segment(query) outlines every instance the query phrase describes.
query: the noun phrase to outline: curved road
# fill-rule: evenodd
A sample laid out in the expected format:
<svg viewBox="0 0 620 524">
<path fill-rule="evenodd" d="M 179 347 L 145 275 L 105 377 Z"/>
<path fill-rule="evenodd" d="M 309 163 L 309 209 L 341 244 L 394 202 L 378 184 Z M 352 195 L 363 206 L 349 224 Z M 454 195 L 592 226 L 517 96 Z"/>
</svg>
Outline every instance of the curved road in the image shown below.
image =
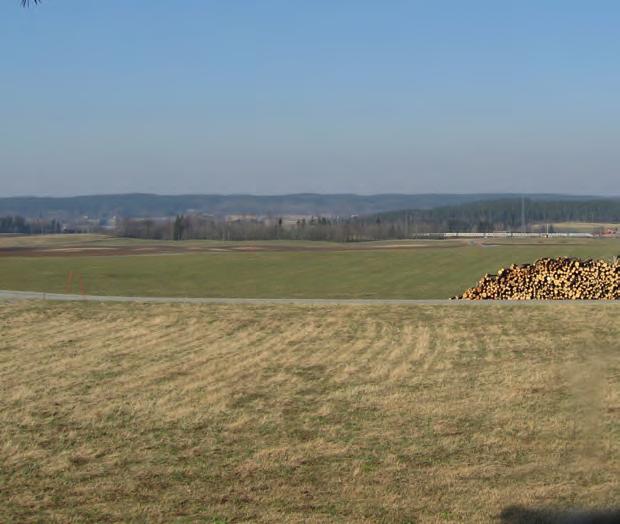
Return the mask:
<svg viewBox="0 0 620 524">
<path fill-rule="evenodd" d="M 551 303 L 608 304 L 620 304 L 620 301 L 539 301 L 535 300 L 525 301 L 493 300 L 479 301 L 433 299 L 322 299 L 300 298 L 212 298 L 156 297 L 106 296 L 66 294 L 20 291 L 0 290 L 0 300 L 32 300 L 65 301 L 112 302 L 157 303 L 219 304 L 239 304 L 262 305 L 290 304 L 297 305 L 449 305 L 453 306 L 466 305 L 490 305 L 494 304 L 513 305 L 538 305 Z"/>
</svg>

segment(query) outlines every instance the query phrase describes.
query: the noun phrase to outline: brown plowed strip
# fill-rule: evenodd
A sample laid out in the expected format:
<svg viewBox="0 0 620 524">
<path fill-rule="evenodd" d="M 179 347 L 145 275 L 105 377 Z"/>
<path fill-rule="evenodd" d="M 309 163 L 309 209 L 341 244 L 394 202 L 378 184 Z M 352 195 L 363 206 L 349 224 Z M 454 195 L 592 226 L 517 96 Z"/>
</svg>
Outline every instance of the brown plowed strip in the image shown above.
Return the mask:
<svg viewBox="0 0 620 524">
<path fill-rule="evenodd" d="M 182 245 L 174 246 L 165 244 L 148 246 L 139 245 L 135 246 L 67 246 L 56 246 L 0 247 L 0 257 L 66 257 L 89 256 L 125 256 L 148 255 L 192 254 L 201 253 L 232 253 L 293 252 L 324 252 L 406 250 L 432 248 L 450 248 L 461 244 L 437 242 L 436 244 L 369 244 L 365 243 L 347 244 L 336 244 L 332 246 L 319 245 L 315 246 L 275 245 L 244 245 L 210 246 Z"/>
</svg>

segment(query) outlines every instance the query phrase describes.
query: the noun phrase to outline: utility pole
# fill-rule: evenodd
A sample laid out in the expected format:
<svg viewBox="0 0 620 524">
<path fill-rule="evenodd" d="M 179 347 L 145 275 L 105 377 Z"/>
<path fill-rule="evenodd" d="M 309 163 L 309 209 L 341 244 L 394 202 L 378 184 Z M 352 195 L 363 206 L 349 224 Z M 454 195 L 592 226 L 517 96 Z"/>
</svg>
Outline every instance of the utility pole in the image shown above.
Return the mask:
<svg viewBox="0 0 620 524">
<path fill-rule="evenodd" d="M 522 233 L 525 234 L 526 232 L 526 225 L 525 204 L 525 198 L 526 197 L 522 196 L 521 209 L 521 225 Z"/>
</svg>

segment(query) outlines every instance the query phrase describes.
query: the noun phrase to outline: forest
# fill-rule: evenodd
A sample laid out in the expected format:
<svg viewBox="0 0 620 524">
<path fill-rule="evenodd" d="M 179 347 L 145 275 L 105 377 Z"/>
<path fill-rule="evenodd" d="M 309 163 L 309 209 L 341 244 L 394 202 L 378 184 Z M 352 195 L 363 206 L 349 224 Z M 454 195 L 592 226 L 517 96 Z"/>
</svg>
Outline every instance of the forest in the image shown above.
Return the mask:
<svg viewBox="0 0 620 524">
<path fill-rule="evenodd" d="M 62 224 L 55 219 L 46 220 L 42 219 L 29 220 L 21 216 L 2 216 L 0 219 L 0 234 L 19 234 L 23 235 L 40 234 L 54 234 L 62 232 Z"/>
<path fill-rule="evenodd" d="M 569 222 L 606 223 L 620 223 L 620 199 L 542 201 L 531 199 L 510 198 L 423 209 L 413 209 L 356 216 L 311 216 L 293 219 L 286 215 L 278 216 L 228 219 L 196 212 L 181 213 L 163 218 L 128 217 L 117 220 L 115 228 L 100 231 L 124 237 L 169 240 L 199 239 L 222 240 L 315 240 L 345 242 L 407 238 L 437 233 L 475 233 L 532 231 L 546 226 L 546 230 L 552 232 L 554 223 Z M 85 230 L 55 218 L 30 219 L 17 215 L 0 216 L 0 234 L 49 234 L 65 232 L 97 232 L 97 226 L 90 226 Z"/>
<path fill-rule="evenodd" d="M 525 199 L 504 199 L 451 206 L 446 206 L 429 209 L 418 209 L 351 217 L 313 217 L 287 221 L 281 218 L 263 219 L 241 219 L 228 221 L 202 215 L 182 214 L 166 220 L 142 219 L 127 219 L 122 221 L 116 231 L 120 236 L 159 239 L 268 240 L 316 240 L 346 242 L 407 238 L 436 233 L 461 232 L 476 232 L 483 233 L 499 231 L 517 232 L 530 231 L 536 226 L 564 222 L 620 223 L 620 200 L 553 201 L 548 202 Z M 550 225 L 547 229 L 552 232 L 554 227 Z"/>
</svg>

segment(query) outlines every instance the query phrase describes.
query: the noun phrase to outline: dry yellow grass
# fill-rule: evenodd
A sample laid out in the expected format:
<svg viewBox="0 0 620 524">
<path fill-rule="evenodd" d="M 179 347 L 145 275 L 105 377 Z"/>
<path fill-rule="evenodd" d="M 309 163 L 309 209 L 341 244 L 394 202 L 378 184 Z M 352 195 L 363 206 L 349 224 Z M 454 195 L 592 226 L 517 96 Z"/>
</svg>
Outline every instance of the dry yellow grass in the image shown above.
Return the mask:
<svg viewBox="0 0 620 524">
<path fill-rule="evenodd" d="M 620 451 L 620 326 L 617 306 L 549 305 L 529 307 L 294 307 L 0 303 L 0 522 L 140 521 L 159 522 L 475 522 L 494 521 L 507 506 L 600 508 L 619 506 Z"/>
<path fill-rule="evenodd" d="M 66 234 L 44 235 L 0 235 L 0 248 L 29 247 L 43 247 L 61 245 L 66 246 L 77 245 L 82 246 L 94 242 L 104 241 L 113 238 L 105 235 L 93 234 Z"/>
<path fill-rule="evenodd" d="M 616 229 L 620 228 L 620 224 L 614 223 L 579 222 L 561 222 L 552 224 L 556 232 L 595 232 L 608 229 Z"/>
</svg>

